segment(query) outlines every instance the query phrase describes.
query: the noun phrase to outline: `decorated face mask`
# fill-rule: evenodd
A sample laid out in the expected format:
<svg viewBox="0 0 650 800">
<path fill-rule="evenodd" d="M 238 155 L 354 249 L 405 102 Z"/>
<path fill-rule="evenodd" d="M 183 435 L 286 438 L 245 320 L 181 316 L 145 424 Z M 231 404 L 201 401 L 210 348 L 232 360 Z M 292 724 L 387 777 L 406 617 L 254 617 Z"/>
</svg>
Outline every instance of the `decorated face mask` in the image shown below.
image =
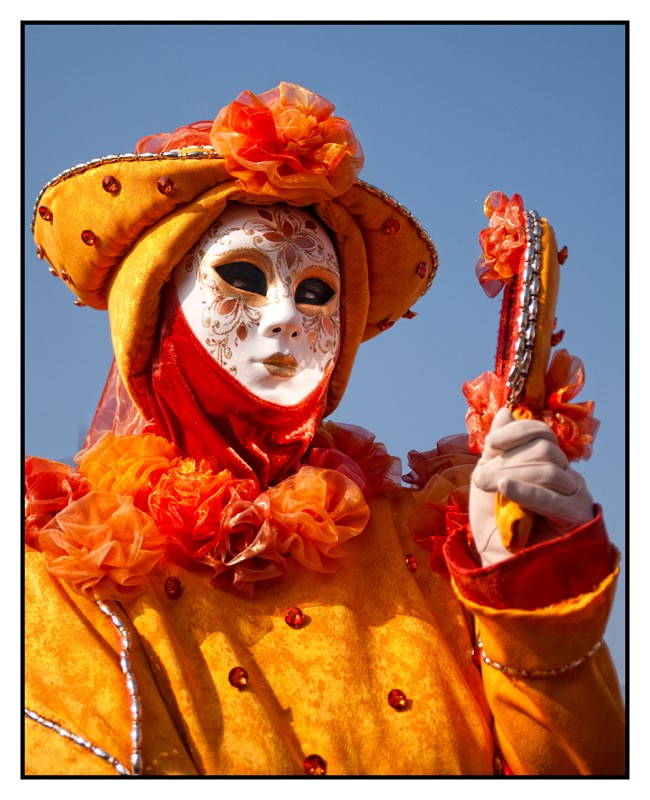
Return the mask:
<svg viewBox="0 0 650 800">
<path fill-rule="evenodd" d="M 263 207 L 232 203 L 173 272 L 182 310 L 193 333 L 217 362 L 251 392 L 262 399 L 282 406 L 292 406 L 303 400 L 325 379 L 329 378 L 339 347 L 339 306 L 340 276 L 336 252 L 323 226 L 305 210 L 282 205 Z"/>
</svg>

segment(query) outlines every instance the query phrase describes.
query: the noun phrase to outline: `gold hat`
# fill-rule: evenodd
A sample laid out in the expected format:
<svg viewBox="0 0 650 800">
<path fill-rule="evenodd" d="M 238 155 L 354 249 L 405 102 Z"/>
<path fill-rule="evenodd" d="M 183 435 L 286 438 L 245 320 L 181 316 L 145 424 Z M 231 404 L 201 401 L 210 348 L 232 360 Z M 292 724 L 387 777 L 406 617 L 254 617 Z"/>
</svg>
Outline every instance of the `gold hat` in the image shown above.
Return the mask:
<svg viewBox="0 0 650 800">
<path fill-rule="evenodd" d="M 214 220 L 219 217 L 229 201 L 264 205 L 277 202 L 309 207 L 332 232 L 339 256 L 344 327 L 339 357 L 329 387 L 327 413 L 334 411 L 344 393 L 359 345 L 406 316 L 412 316 L 411 307 L 428 289 L 439 265 L 435 246 L 418 221 L 388 194 L 356 178 L 363 161 L 362 150 L 346 120 L 332 116 L 334 105 L 296 84 L 284 84 L 259 96 L 244 92 L 211 122 L 196 123 L 173 132 L 141 139 L 135 153 L 106 156 L 64 171 L 47 184 L 37 198 L 32 227 L 39 257 L 45 259 L 85 305 L 108 310 L 116 362 L 133 402 L 140 408 L 159 315 L 161 291 L 176 266 Z M 154 146 L 159 152 L 145 152 Z"/>
</svg>

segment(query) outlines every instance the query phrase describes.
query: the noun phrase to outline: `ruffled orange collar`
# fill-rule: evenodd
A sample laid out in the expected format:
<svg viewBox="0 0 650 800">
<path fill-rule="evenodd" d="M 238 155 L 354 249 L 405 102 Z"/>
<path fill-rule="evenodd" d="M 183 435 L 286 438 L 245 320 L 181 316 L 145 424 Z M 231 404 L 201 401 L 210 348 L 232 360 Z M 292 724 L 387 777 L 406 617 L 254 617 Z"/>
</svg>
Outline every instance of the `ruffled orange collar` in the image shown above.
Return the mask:
<svg viewBox="0 0 650 800">
<path fill-rule="evenodd" d="M 367 497 L 399 482 L 400 464 L 364 429 L 328 423 L 319 429 L 305 463 L 293 474 L 263 492 L 255 480 L 235 477 L 230 471 L 188 458 L 165 438 L 152 434 L 117 436 L 107 433 L 91 448 L 77 456 L 77 469 L 41 458 L 26 459 L 26 542 L 44 553 L 48 571 L 90 600 L 127 599 L 142 593 L 148 573 L 162 558 L 205 573 L 215 586 L 247 595 L 286 574 L 289 556 L 308 569 L 326 573 L 335 572 L 344 556 L 343 543 L 364 531 L 370 515 Z"/>
</svg>

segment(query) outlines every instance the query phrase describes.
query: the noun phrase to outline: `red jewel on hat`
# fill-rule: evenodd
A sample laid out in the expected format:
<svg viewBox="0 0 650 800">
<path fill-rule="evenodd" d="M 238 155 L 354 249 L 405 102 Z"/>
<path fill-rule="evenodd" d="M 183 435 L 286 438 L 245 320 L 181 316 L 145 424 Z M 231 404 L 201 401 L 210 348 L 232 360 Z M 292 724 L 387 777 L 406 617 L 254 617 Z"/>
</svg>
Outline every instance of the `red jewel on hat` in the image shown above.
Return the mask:
<svg viewBox="0 0 650 800">
<path fill-rule="evenodd" d="M 422 279 L 426 278 L 428 272 L 428 268 L 427 263 L 423 261 L 418 264 L 416 268 L 416 272 L 418 276 Z"/>
<path fill-rule="evenodd" d="M 566 261 L 568 257 L 568 250 L 567 246 L 563 246 L 565 247 L 562 247 L 558 254 L 558 260 L 560 265 L 564 264 Z"/>
<path fill-rule="evenodd" d="M 179 578 L 175 576 L 171 576 L 165 580 L 164 587 L 165 593 L 172 599 L 178 599 L 182 592 L 182 586 L 181 582 Z"/>
<path fill-rule="evenodd" d="M 296 607 L 290 607 L 285 611 L 284 619 L 287 625 L 292 628 L 296 629 L 301 627 L 304 621 L 304 615 L 301 609 Z"/>
<path fill-rule="evenodd" d="M 394 320 L 392 320 L 388 318 L 387 318 L 377 323 L 378 328 L 382 331 L 386 330 L 390 328 L 395 324 Z"/>
<path fill-rule="evenodd" d="M 38 245 L 36 250 L 36 254 L 39 259 L 39 260 L 43 260 L 45 257 L 45 252 L 42 246 Z"/>
<path fill-rule="evenodd" d="M 408 554 L 405 559 L 405 562 L 408 569 L 413 573 L 417 572 L 419 567 L 416 559 L 413 554 Z"/>
<path fill-rule="evenodd" d="M 326 762 L 322 757 L 316 754 L 313 754 L 305 758 L 303 765 L 305 773 L 309 775 L 322 775 L 326 774 Z"/>
<path fill-rule="evenodd" d="M 239 689 L 242 689 L 248 685 L 249 681 L 249 677 L 247 671 L 241 667 L 235 667 L 229 672 L 228 679 L 231 685 Z"/>
<path fill-rule="evenodd" d="M 81 238 L 84 243 L 89 246 L 94 246 L 97 241 L 97 237 L 95 233 L 91 230 L 84 230 L 81 234 Z"/>
<path fill-rule="evenodd" d="M 551 344 L 554 348 L 556 346 L 563 340 L 565 333 L 564 329 L 560 329 L 562 330 L 557 331 L 552 334 L 551 340 Z"/>
<path fill-rule="evenodd" d="M 400 224 L 398 220 L 394 218 L 390 218 L 382 224 L 382 231 L 387 235 L 391 236 L 397 234 L 400 228 Z"/>
<path fill-rule="evenodd" d="M 388 702 L 391 707 L 397 711 L 401 711 L 405 709 L 407 704 L 407 698 L 405 694 L 402 690 L 394 689 L 389 692 L 388 697 Z"/>
<path fill-rule="evenodd" d="M 157 182 L 157 187 L 159 192 L 164 195 L 169 195 L 173 192 L 174 188 L 173 180 L 168 177 L 164 176 L 159 178 Z"/>
<path fill-rule="evenodd" d="M 110 194 L 117 194 L 120 189 L 120 183 L 113 175 L 108 175 L 103 178 L 102 183 L 102 188 Z"/>
<path fill-rule="evenodd" d="M 86 304 L 82 301 L 79 299 L 75 299 L 74 301 L 74 305 L 78 307 L 85 307 Z"/>
<path fill-rule="evenodd" d="M 60 275 L 60 276 L 63 281 L 71 284 L 72 283 L 72 279 L 71 278 L 66 271 L 62 269 Z"/>
<path fill-rule="evenodd" d="M 412 319 L 417 316 L 417 312 L 411 311 L 413 310 L 408 310 L 405 314 L 401 315 L 406 319 Z"/>
<path fill-rule="evenodd" d="M 53 217 L 52 211 L 45 206 L 40 206 L 38 210 L 39 215 L 46 221 L 51 221 Z"/>
</svg>

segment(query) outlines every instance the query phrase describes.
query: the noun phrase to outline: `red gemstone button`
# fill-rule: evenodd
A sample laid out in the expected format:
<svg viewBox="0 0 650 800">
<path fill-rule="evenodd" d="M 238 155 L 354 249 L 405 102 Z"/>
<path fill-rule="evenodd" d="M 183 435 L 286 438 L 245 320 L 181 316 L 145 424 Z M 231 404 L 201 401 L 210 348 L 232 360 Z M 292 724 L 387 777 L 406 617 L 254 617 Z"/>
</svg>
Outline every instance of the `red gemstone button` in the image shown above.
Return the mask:
<svg viewBox="0 0 650 800">
<path fill-rule="evenodd" d="M 84 243 L 89 246 L 94 246 L 97 241 L 97 237 L 93 231 L 89 230 L 84 230 L 81 234 L 81 238 Z"/>
<path fill-rule="evenodd" d="M 560 265 L 563 265 L 566 261 L 568 257 L 568 249 L 565 245 L 559 252 L 558 255 L 558 260 Z"/>
<path fill-rule="evenodd" d="M 170 576 L 172 577 L 167 578 L 164 584 L 164 589 L 167 595 L 172 599 L 178 599 L 182 592 L 182 586 L 181 582 L 179 578 L 175 576 Z"/>
<path fill-rule="evenodd" d="M 412 573 L 416 573 L 419 567 L 416 559 L 413 554 L 408 554 L 405 559 L 406 566 Z"/>
<path fill-rule="evenodd" d="M 296 629 L 301 627 L 304 621 L 304 615 L 301 609 L 296 607 L 289 607 L 285 613 L 284 620 L 289 627 Z"/>
<path fill-rule="evenodd" d="M 378 328 L 382 331 L 384 331 L 390 328 L 395 324 L 394 320 L 392 320 L 387 318 L 377 323 Z"/>
<path fill-rule="evenodd" d="M 103 178 L 102 183 L 102 188 L 107 192 L 111 194 L 117 194 L 120 189 L 120 183 L 113 175 L 108 175 Z"/>
<path fill-rule="evenodd" d="M 46 221 L 51 221 L 53 217 L 52 211 L 45 206 L 40 206 L 38 210 L 40 216 Z"/>
<path fill-rule="evenodd" d="M 239 689 L 242 689 L 248 685 L 249 681 L 249 677 L 247 671 L 241 667 L 234 667 L 229 673 L 228 679 L 231 685 Z"/>
<path fill-rule="evenodd" d="M 404 692 L 398 689 L 394 689 L 389 692 L 388 697 L 388 702 L 391 707 L 398 711 L 401 711 L 405 709 L 407 704 L 407 698 Z"/>
<path fill-rule="evenodd" d="M 382 229 L 385 234 L 391 236 L 397 234 L 400 228 L 400 224 L 398 220 L 391 217 L 382 224 Z"/>
<path fill-rule="evenodd" d="M 322 775 L 326 774 L 326 762 L 322 757 L 316 754 L 313 754 L 305 758 L 303 765 L 305 773 L 309 775 Z"/>
<path fill-rule="evenodd" d="M 157 187 L 159 192 L 164 195 L 170 195 L 174 189 L 174 185 L 172 179 L 165 176 L 162 177 L 157 180 Z"/>
<path fill-rule="evenodd" d="M 416 272 L 418 276 L 422 279 L 426 278 L 428 272 L 428 268 L 426 262 L 420 262 L 416 268 Z"/>
</svg>

